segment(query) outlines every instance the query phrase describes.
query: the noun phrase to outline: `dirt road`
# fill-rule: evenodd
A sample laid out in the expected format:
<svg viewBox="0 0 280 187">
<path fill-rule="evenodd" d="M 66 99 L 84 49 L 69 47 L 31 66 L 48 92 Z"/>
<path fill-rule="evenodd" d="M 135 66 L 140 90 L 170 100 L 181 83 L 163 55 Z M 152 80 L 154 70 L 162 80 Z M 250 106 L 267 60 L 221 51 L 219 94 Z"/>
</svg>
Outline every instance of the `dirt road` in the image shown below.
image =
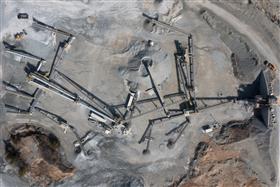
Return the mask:
<svg viewBox="0 0 280 187">
<path fill-rule="evenodd" d="M 248 38 L 254 45 L 262 55 L 268 59 L 271 63 L 280 65 L 279 64 L 279 60 L 272 51 L 270 46 L 264 40 L 260 34 L 254 31 L 251 27 L 235 17 L 235 16 L 228 12 L 222 8 L 208 1 L 196 1 L 197 4 L 202 7 L 206 8 L 210 10 L 215 14 L 220 17 L 228 23 L 239 32 Z M 280 29 L 279 32 L 280 34 Z"/>
</svg>

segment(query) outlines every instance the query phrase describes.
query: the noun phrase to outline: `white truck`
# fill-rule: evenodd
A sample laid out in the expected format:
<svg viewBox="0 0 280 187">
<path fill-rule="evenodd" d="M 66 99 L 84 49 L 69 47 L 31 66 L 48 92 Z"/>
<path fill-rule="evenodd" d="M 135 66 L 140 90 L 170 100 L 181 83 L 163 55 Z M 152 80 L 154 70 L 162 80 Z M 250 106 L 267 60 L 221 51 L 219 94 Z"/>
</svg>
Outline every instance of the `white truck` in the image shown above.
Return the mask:
<svg viewBox="0 0 280 187">
<path fill-rule="evenodd" d="M 201 129 L 202 133 L 207 134 L 212 132 L 216 129 L 220 127 L 220 123 L 218 123 L 212 115 L 211 113 L 210 115 L 214 121 L 213 123 L 202 126 Z"/>
<path fill-rule="evenodd" d="M 203 133 L 207 134 L 212 132 L 216 129 L 220 127 L 220 124 L 218 123 L 212 123 L 214 124 L 209 124 L 208 126 L 208 124 L 201 127 L 201 129 L 202 133 Z"/>
</svg>

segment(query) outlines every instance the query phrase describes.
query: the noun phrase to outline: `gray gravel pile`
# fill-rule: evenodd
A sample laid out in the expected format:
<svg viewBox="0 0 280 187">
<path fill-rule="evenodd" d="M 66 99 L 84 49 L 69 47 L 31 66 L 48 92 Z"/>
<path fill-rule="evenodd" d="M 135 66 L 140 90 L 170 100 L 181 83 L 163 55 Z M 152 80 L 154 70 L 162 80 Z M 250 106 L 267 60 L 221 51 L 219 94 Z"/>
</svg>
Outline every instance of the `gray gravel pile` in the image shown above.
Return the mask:
<svg viewBox="0 0 280 187">
<path fill-rule="evenodd" d="M 264 59 L 260 56 L 256 50 L 254 50 L 248 42 L 245 42 L 244 38 L 227 24 L 220 19 L 215 16 L 209 11 L 203 11 L 201 15 L 203 19 L 207 22 L 209 26 L 215 30 L 220 33 L 220 37 L 227 46 L 228 46 L 232 53 L 232 63 L 234 72 L 236 77 L 243 83 L 249 83 L 255 80 L 260 72 L 262 66 L 262 62 Z"/>
<path fill-rule="evenodd" d="M 120 67 L 119 70 L 120 75 L 122 76 L 127 85 L 128 85 L 132 82 L 137 83 L 140 91 L 144 92 L 146 90 L 151 88 L 150 78 L 149 78 L 145 69 L 141 61 L 142 61 L 143 58 L 148 58 L 152 59 L 152 64 L 149 68 L 152 75 L 156 84 L 160 85 L 170 76 L 171 72 L 171 66 L 169 62 L 171 57 L 162 49 L 157 45 L 151 47 L 147 46 L 146 45 L 142 51 L 142 48 L 134 48 L 134 46 L 131 47 L 134 54 L 135 53 L 137 54 L 130 59 L 129 58 L 128 65 L 125 67 Z M 136 53 L 135 49 L 141 49 Z"/>
</svg>

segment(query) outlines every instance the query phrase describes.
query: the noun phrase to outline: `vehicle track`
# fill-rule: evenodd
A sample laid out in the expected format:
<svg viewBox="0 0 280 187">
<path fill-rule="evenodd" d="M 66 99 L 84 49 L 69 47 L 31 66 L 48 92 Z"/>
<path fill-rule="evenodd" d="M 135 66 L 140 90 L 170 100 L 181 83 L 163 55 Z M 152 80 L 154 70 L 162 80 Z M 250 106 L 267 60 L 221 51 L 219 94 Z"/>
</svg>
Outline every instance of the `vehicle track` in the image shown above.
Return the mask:
<svg viewBox="0 0 280 187">
<path fill-rule="evenodd" d="M 275 55 L 272 51 L 270 46 L 263 40 L 262 36 L 251 28 L 251 27 L 240 20 L 233 15 L 222 8 L 208 1 L 196 1 L 196 3 L 200 6 L 210 10 L 215 14 L 228 23 L 239 32 L 241 33 L 249 39 L 263 56 L 267 58 L 271 63 L 279 65 L 279 61 Z"/>
</svg>

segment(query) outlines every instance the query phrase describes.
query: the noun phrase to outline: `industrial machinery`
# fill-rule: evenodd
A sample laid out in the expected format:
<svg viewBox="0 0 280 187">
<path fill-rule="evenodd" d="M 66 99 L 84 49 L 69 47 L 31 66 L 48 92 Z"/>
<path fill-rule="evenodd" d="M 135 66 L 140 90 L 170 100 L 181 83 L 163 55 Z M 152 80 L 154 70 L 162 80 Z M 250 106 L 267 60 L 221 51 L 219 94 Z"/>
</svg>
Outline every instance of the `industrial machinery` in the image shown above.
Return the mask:
<svg viewBox="0 0 280 187">
<path fill-rule="evenodd" d="M 14 94 L 19 96 L 24 97 L 28 99 L 32 99 L 33 97 L 34 96 L 28 93 L 23 90 L 22 90 L 15 86 L 5 81 L 2 82 L 5 87 L 5 91 L 9 93 Z"/>
<path fill-rule="evenodd" d="M 47 24 L 40 21 L 33 17 L 33 22 L 32 26 L 37 28 L 45 30 L 49 30 L 49 31 L 58 33 L 66 36 L 69 37 L 74 36 L 68 32 L 61 30 L 53 26 L 51 26 Z"/>
<path fill-rule="evenodd" d="M 163 111 L 165 115 L 153 119 L 149 119 L 147 127 L 144 132 L 138 143 L 147 142 L 146 146 L 142 153 L 145 155 L 150 153 L 150 144 L 153 139 L 152 134 L 152 130 L 159 124 L 180 117 L 185 117 L 182 122 L 165 134 L 168 138 L 166 146 L 170 149 L 174 147 L 191 122 L 191 115 L 225 104 L 233 102 L 243 102 L 255 104 L 256 108 L 271 108 L 272 105 L 276 105 L 278 101 L 272 92 L 267 93 L 248 98 L 242 98 L 237 96 L 217 97 L 196 97 L 195 88 L 196 84 L 195 73 L 193 43 L 193 36 L 180 29 L 158 20 L 158 18 L 144 14 L 142 15 L 152 23 L 183 34 L 188 36 L 187 46 L 183 47 L 179 41 L 175 41 L 177 51 L 175 56 L 178 84 L 178 92 L 162 96 L 152 75 L 151 70 L 153 60 L 149 57 L 145 57 L 141 59 L 141 64 L 145 69 L 156 97 L 145 99 L 139 99 L 138 85 L 130 89 L 125 102 L 117 105 L 110 105 L 76 82 L 65 74 L 58 70 L 58 66 L 62 60 L 63 54 L 68 50 L 75 38 L 72 34 L 39 21 L 33 17 L 33 27 L 49 31 L 56 34 L 61 34 L 67 38 L 60 42 L 57 48 L 49 71 L 46 73 L 41 72 L 42 66 L 47 62 L 42 58 L 27 52 L 5 42 L 3 42 L 6 49 L 5 52 L 31 60 L 37 61 L 37 65 L 27 71 L 27 78 L 28 82 L 36 87 L 35 93 L 30 94 L 7 82 L 3 82 L 7 92 L 26 98 L 31 99 L 30 105 L 28 109 L 22 109 L 5 103 L 5 107 L 7 111 L 20 114 L 30 114 L 36 111 L 55 122 L 66 132 L 68 128 L 73 132 L 77 139 L 74 143 L 75 151 L 78 152 L 83 151 L 86 156 L 88 154 L 83 146 L 87 141 L 93 138 L 96 134 L 92 131 L 88 132 L 84 137 L 80 138 L 75 127 L 69 124 L 65 119 L 58 115 L 50 112 L 37 106 L 39 99 L 44 91 L 53 93 L 82 107 L 89 110 L 88 120 L 102 125 L 109 134 L 116 126 L 121 125 L 125 127 L 124 131 L 130 131 L 132 120 L 153 112 L 159 112 Z M 56 74 L 78 91 L 77 92 L 69 90 L 54 79 Z M 219 123 L 213 118 L 215 123 L 203 127 L 202 132 L 207 133 L 219 127 Z M 211 101 L 218 101 L 210 106 L 204 103 L 204 107 L 199 107 L 198 102 Z M 140 108 L 146 104 L 152 104 L 153 109 L 146 111 Z M 146 45 L 151 48 L 154 44 L 150 39 Z M 267 67 L 274 71 L 274 66 L 267 63 Z M 118 109 L 122 108 L 122 112 Z M 170 108 L 175 106 L 177 108 Z"/>
<path fill-rule="evenodd" d="M 141 62 L 144 66 L 147 72 L 151 82 L 152 88 L 158 99 L 163 109 L 163 110 L 168 117 L 169 113 L 165 105 L 164 101 L 161 96 L 157 88 L 153 78 L 149 69 L 149 66 L 153 65 L 152 64 L 152 59 L 148 58 L 146 58 L 144 57 L 141 61 Z"/>
<path fill-rule="evenodd" d="M 52 62 L 51 67 L 47 76 L 50 78 L 52 78 L 54 70 L 55 70 L 58 65 L 62 60 L 62 57 L 66 49 L 67 50 L 68 50 L 75 39 L 74 35 L 73 35 L 70 33 L 59 29 L 53 26 L 51 26 L 38 20 L 35 18 L 33 18 L 33 22 L 32 26 L 36 28 L 44 30 L 48 30 L 52 32 L 61 34 L 67 37 L 68 38 L 61 42 L 60 42 L 58 46 L 54 57 Z"/>
<path fill-rule="evenodd" d="M 5 41 L 3 41 L 3 42 L 5 48 L 5 52 L 8 53 L 18 56 L 22 58 L 24 58 L 38 62 L 37 69 L 37 71 L 39 71 L 42 65 L 42 64 L 46 63 L 46 60 L 42 58 L 28 52 L 20 49 L 16 49 L 16 47 L 12 45 Z"/>
<path fill-rule="evenodd" d="M 83 95 L 96 105 L 101 110 L 106 114 L 112 117 L 115 116 L 116 113 L 113 108 L 112 108 L 104 101 L 98 97 L 94 95 L 94 94 L 83 87 L 72 79 L 67 76 L 63 73 L 57 70 L 54 71 L 58 73 L 59 77 L 60 76 L 67 82 L 75 88 Z"/>
<path fill-rule="evenodd" d="M 158 20 L 158 17 L 153 17 L 148 15 L 148 14 L 145 13 L 141 14 L 153 24 L 156 24 L 160 26 L 165 27 L 169 29 L 185 35 L 188 35 L 188 33 L 187 33 L 183 30 L 179 28 L 172 26 L 162 21 Z"/>
<path fill-rule="evenodd" d="M 167 147 L 170 149 L 174 147 L 174 146 L 178 140 L 182 135 L 184 131 L 190 122 L 189 115 L 189 114 L 187 111 L 184 115 L 185 117 L 185 121 L 182 122 L 179 126 L 175 128 L 177 130 L 175 130 L 178 134 L 175 139 L 168 139 Z M 171 134 L 169 133 L 171 132 L 167 133 L 165 134 L 167 135 Z"/>
<path fill-rule="evenodd" d="M 41 89 L 46 90 L 44 91 L 49 91 L 58 95 L 66 99 L 76 103 L 80 105 L 89 109 L 95 115 L 99 117 L 100 118 L 96 118 L 97 120 L 101 119 L 105 120 L 100 122 L 102 122 L 106 121 L 110 122 L 114 122 L 116 121 L 109 116 L 92 105 L 86 101 L 82 99 L 75 93 L 69 92 L 71 91 L 66 90 L 60 86 L 55 82 L 37 73 L 30 73 L 28 76 L 28 82 L 36 86 Z"/>
<path fill-rule="evenodd" d="M 75 153 L 80 153 L 81 151 L 86 152 L 82 149 L 84 149 L 84 145 L 89 141 L 95 137 L 97 135 L 96 132 L 89 130 L 91 131 L 88 131 L 82 138 L 81 137 L 79 141 L 77 138 L 77 140 L 73 142 L 74 148 Z"/>
</svg>

